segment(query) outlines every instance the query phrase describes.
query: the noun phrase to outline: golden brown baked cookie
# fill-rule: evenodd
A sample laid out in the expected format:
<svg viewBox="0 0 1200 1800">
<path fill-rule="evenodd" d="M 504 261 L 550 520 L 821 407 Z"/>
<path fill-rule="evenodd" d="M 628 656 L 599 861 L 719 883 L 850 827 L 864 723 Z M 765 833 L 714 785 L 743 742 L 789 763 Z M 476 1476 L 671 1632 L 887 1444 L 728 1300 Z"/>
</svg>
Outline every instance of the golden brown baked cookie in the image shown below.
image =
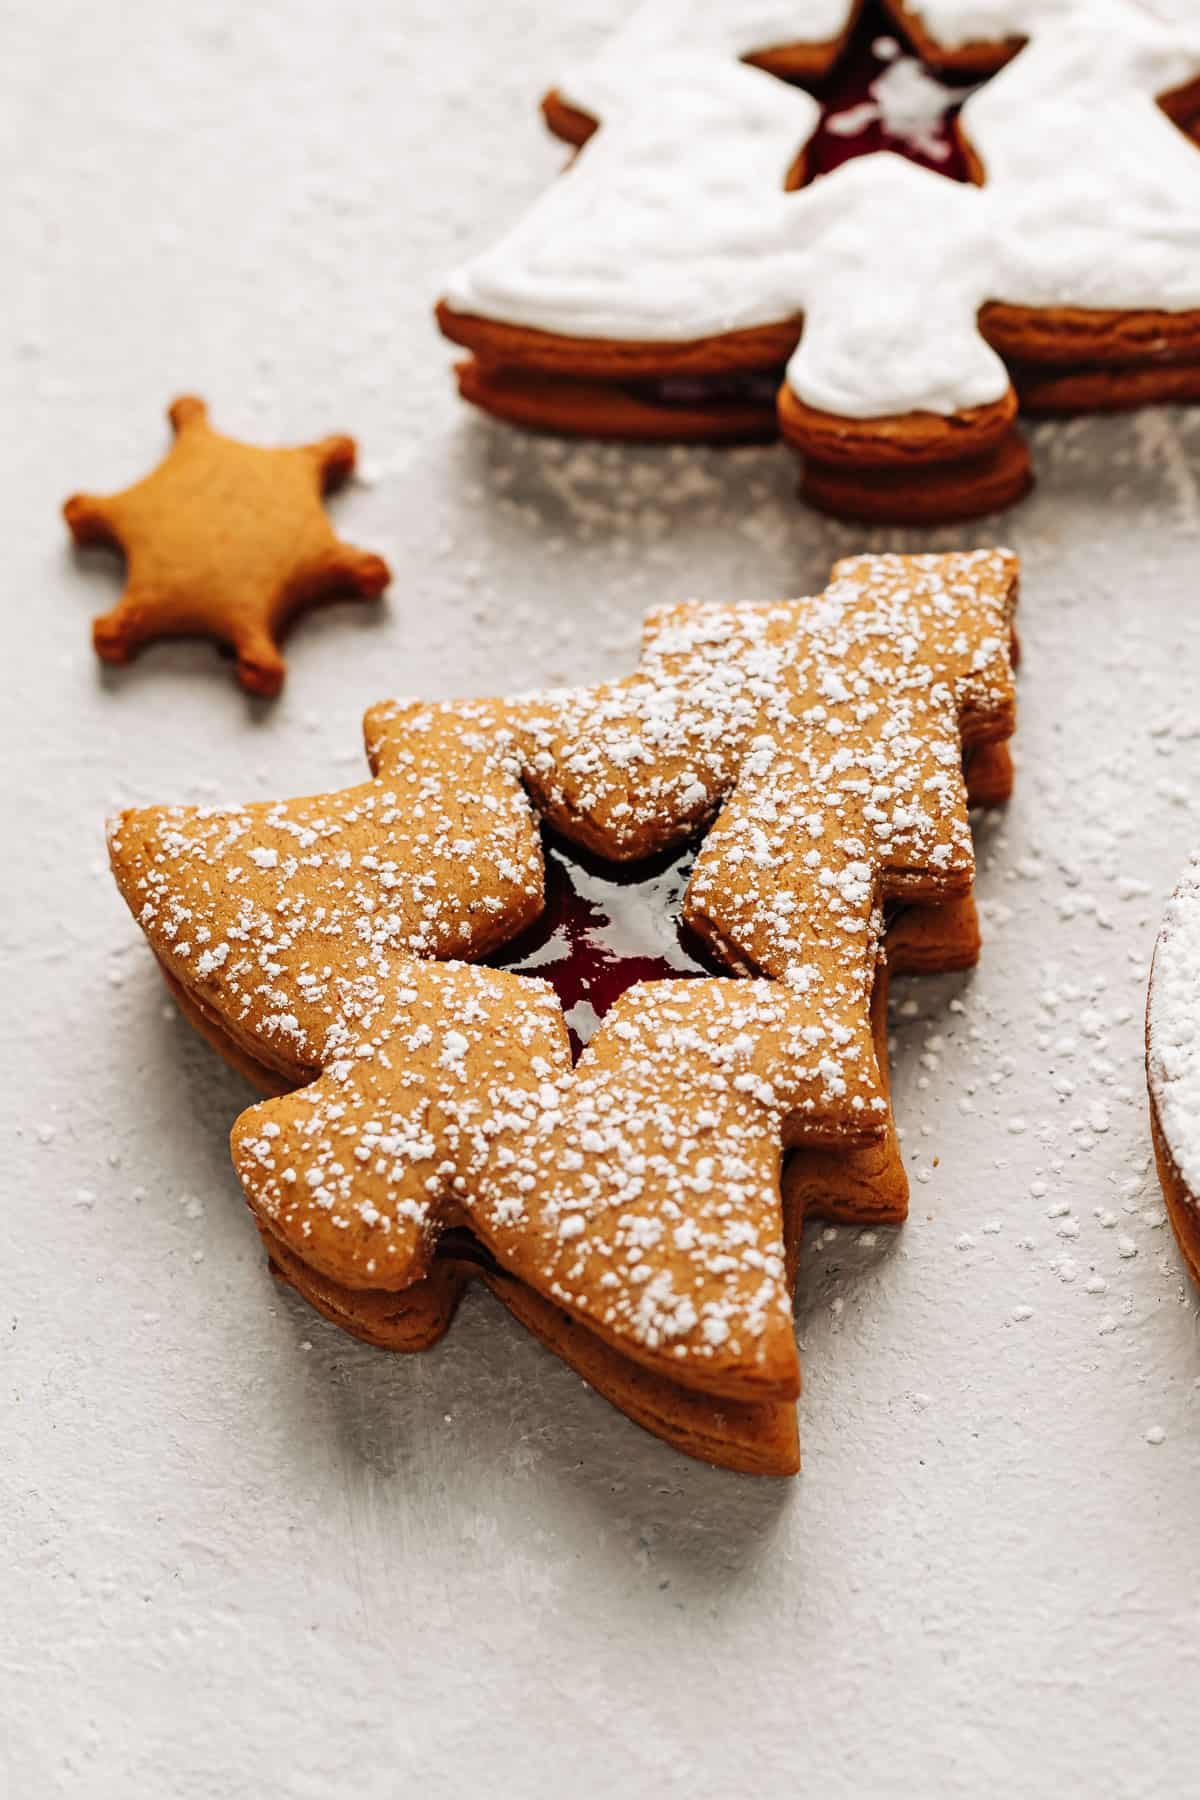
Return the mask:
<svg viewBox="0 0 1200 1800">
<path fill-rule="evenodd" d="M 234 650 L 239 683 L 251 693 L 274 695 L 286 676 L 277 638 L 296 612 L 329 599 L 378 596 L 391 578 L 383 559 L 340 542 L 326 517 L 321 496 L 352 473 L 356 453 L 353 439 L 340 435 L 297 449 L 262 449 L 223 436 L 211 429 L 204 401 L 186 396 L 175 401 L 167 412 L 176 437 L 163 463 L 132 487 L 106 498 L 77 493 L 64 503 L 64 517 L 78 545 L 106 544 L 125 555 L 128 582 L 117 605 L 93 622 L 96 653 L 108 662 L 126 663 L 145 643 L 164 636 L 209 636 Z"/>
<path fill-rule="evenodd" d="M 448 1322 L 459 1280 L 473 1267 L 506 1304 L 622 1408 L 687 1450 L 740 1468 L 792 1467 L 795 1431 L 782 1420 L 800 1386 L 790 1307 L 794 1258 L 804 1211 L 874 1223 L 902 1218 L 905 1200 L 883 1070 L 884 944 L 898 967 L 963 967 L 977 952 L 968 802 L 1005 791 L 1014 706 L 1011 654 L 1017 565 L 1005 552 L 848 558 L 821 597 L 752 607 L 672 606 L 650 616 L 639 670 L 622 681 L 508 701 L 387 704 L 367 716 L 372 781 L 338 793 L 229 809 L 150 808 L 114 820 L 109 841 L 115 877 L 189 1015 L 244 1071 L 291 1091 L 246 1112 L 233 1129 L 234 1160 L 278 1271 L 327 1313 L 372 1342 L 426 1343 Z M 574 1064 L 569 1028 L 586 1036 L 580 1002 L 564 1013 L 570 920 L 511 968 L 502 967 L 546 909 L 547 870 L 561 858 L 543 843 L 539 822 L 633 881 L 702 838 L 679 907 L 691 952 L 626 958 L 605 991 L 591 986 L 591 1038 Z M 798 1152 L 781 1191 L 784 1152 Z"/>
<path fill-rule="evenodd" d="M 627 1416 L 683 1452 L 745 1473 L 790 1475 L 800 1467 L 795 1407 L 786 1401 L 734 1401 L 708 1396 L 626 1358 L 568 1314 L 504 1272 L 477 1242 L 461 1231 L 443 1234 L 428 1276 L 400 1292 L 343 1287 L 317 1273 L 258 1221 L 272 1271 L 333 1323 L 373 1346 L 408 1352 L 430 1347 L 447 1328 L 465 1283 L 473 1277 L 483 1282 L 528 1329 Z M 781 1187 L 789 1288 L 793 1286 L 803 1224 L 808 1217 L 864 1227 L 901 1225 L 907 1215 L 908 1188 L 893 1127 L 879 1142 L 856 1152 L 797 1150 L 785 1162 Z M 907 907 L 890 928 L 872 1002 L 877 1059 L 886 1085 L 887 973 L 941 972 L 973 966 L 979 952 L 979 934 L 970 897 L 938 907 Z M 246 1066 L 235 1050 L 230 1059 L 243 1074 Z M 267 1071 L 265 1091 L 277 1092 Z"/>
</svg>

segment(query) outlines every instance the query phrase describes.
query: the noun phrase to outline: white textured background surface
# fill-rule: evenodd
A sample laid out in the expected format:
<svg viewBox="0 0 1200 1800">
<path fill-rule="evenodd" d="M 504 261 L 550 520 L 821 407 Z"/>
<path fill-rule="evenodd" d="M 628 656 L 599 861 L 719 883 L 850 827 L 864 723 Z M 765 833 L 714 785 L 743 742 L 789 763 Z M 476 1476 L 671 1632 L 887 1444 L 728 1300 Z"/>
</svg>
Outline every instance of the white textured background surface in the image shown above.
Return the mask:
<svg viewBox="0 0 1200 1800">
<path fill-rule="evenodd" d="M 139 0 L 109 8 L 55 1 L 7 10 L 0 92 L 3 161 L 6 816 L 0 1503 L 0 1791 L 17 1796 L 499 1795 L 906 1795 L 1141 1796 L 1195 1792 L 1200 1751 L 1200 1327 L 1149 1169 L 1139 1015 L 1160 906 L 1199 833 L 1200 417 L 1166 413 L 1038 429 L 1039 493 L 1001 529 L 1026 560 L 1019 798 L 980 838 L 988 944 L 975 978 L 899 984 L 895 1096 L 914 1176 L 913 1220 L 901 1235 L 812 1234 L 799 1296 L 806 1473 L 795 1483 L 756 1482 L 692 1465 L 625 1424 L 480 1294 L 435 1354 L 402 1360 L 360 1347 L 272 1288 L 225 1152 L 226 1131 L 247 1092 L 173 1013 L 105 870 L 100 822 L 116 804 L 301 793 L 357 778 L 361 710 L 387 693 L 443 695 L 604 676 L 629 667 L 644 606 L 681 595 L 758 598 L 816 587 L 835 553 L 905 540 L 829 526 L 798 508 L 784 451 L 632 453 L 524 441 L 461 410 L 428 311 L 442 269 L 517 213 L 560 162 L 533 111 L 540 86 L 618 13 L 616 0 L 549 6 Z M 274 709 L 246 702 L 210 648 L 160 647 L 115 676 L 92 661 L 87 621 L 116 591 L 109 562 L 71 557 L 55 508 L 74 487 L 116 488 L 158 457 L 165 401 L 189 387 L 208 396 L 220 427 L 269 442 L 355 431 L 368 477 L 334 506 L 344 535 L 391 558 L 397 577 L 384 610 L 332 609 L 293 635 L 289 689 Z M 984 530 L 940 535 L 935 545 L 993 541 Z"/>
</svg>

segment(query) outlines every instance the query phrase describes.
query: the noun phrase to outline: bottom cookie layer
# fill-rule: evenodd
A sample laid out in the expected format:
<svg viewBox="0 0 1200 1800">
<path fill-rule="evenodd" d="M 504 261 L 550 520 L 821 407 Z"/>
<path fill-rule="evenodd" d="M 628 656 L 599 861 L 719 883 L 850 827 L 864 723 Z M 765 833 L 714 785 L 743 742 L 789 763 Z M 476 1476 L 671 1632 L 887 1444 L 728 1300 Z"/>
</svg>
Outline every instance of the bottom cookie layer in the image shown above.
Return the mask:
<svg viewBox="0 0 1200 1800">
<path fill-rule="evenodd" d="M 897 525 L 929 525 L 967 520 L 1007 508 L 1023 497 L 1034 484 L 1028 449 L 1014 428 L 991 450 L 952 463 L 918 463 L 911 467 L 850 467 L 843 463 L 829 464 L 809 456 L 804 457 L 801 492 L 805 500 L 820 511 L 842 518 Z"/>
<path fill-rule="evenodd" d="M 449 1257 L 436 1259 L 427 1277 L 400 1291 L 350 1289 L 328 1279 L 305 1262 L 256 1220 L 273 1275 L 292 1287 L 327 1320 L 373 1347 L 408 1353 L 423 1351 L 437 1342 L 447 1329 L 472 1271 L 470 1265 Z"/>
<path fill-rule="evenodd" d="M 460 393 L 465 400 L 507 423 L 532 431 L 624 442 L 767 442 L 779 435 L 774 402 L 780 378 L 776 371 L 697 378 L 683 376 L 622 382 L 562 376 L 542 371 L 516 369 L 471 359 L 455 365 Z"/>
<path fill-rule="evenodd" d="M 796 1410 L 793 1402 L 740 1401 L 710 1396 L 678 1384 L 624 1357 L 534 1290 L 502 1275 L 483 1275 L 487 1286 L 521 1324 L 628 1418 L 674 1448 L 695 1459 L 735 1472 L 790 1477 L 800 1470 L 800 1453 Z"/>
<path fill-rule="evenodd" d="M 637 1424 L 685 1454 L 742 1473 L 789 1476 L 799 1471 L 799 1449 L 795 1408 L 791 1403 L 741 1402 L 713 1398 L 681 1386 L 625 1358 L 545 1298 L 499 1272 L 456 1260 L 436 1262 L 430 1276 L 399 1295 L 345 1289 L 319 1276 L 264 1230 L 271 1271 L 333 1324 L 374 1347 L 407 1353 L 428 1348 L 444 1332 L 468 1279 L 480 1278 L 513 1316 L 595 1390 Z"/>
<path fill-rule="evenodd" d="M 830 460 L 814 453 L 786 406 L 787 389 L 777 369 L 612 381 L 495 364 L 475 358 L 457 364 L 460 392 L 466 400 L 507 423 L 535 431 L 630 442 L 768 442 L 781 432 L 776 398 L 783 394 L 783 433 L 804 455 L 803 497 L 822 512 L 880 523 L 925 524 L 968 519 L 1005 508 L 1023 496 L 1033 482 L 1028 453 L 1012 422 L 1013 403 L 975 410 L 978 416 L 947 420 L 921 415 L 903 419 L 862 422 L 829 439 Z"/>
</svg>

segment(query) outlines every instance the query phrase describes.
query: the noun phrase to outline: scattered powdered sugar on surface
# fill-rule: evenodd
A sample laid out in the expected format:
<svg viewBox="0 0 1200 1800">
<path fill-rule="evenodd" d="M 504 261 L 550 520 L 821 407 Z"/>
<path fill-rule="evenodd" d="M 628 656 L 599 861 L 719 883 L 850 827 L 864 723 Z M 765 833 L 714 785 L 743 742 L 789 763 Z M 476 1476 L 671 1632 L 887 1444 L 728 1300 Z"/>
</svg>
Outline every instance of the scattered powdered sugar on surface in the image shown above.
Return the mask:
<svg viewBox="0 0 1200 1800">
<path fill-rule="evenodd" d="M 1044 1316 L 1048 1282 L 1080 1313 L 1080 1326 L 1111 1354 L 1129 1353 L 1167 1300 L 1194 1316 L 1197 1306 L 1165 1219 L 1146 1128 L 1143 1021 L 1150 954 L 1159 926 L 1160 890 L 1144 859 L 1139 786 L 1150 793 L 1160 833 L 1192 832 L 1192 783 L 1171 778 L 1171 764 L 1185 764 L 1196 735 L 1187 707 L 1152 700 L 1146 666 L 1165 656 L 1148 623 L 1131 614 L 1093 657 L 1087 683 L 1056 729 L 1070 735 L 1111 707 L 1129 726 L 1075 762 L 1069 788 L 1061 771 L 1017 737 L 1022 768 L 1011 813 L 978 821 L 977 850 L 987 945 L 982 980 L 1010 953 L 1028 968 L 1028 998 L 996 1015 L 974 995 L 965 1024 L 938 1012 L 921 986 L 914 1003 L 900 982 L 893 995 L 896 1106 L 902 1120 L 921 1115 L 911 1059 L 931 1030 L 927 1019 L 948 1025 L 944 1072 L 932 1076 L 974 1132 L 992 1126 L 1013 1140 L 986 1171 L 960 1156 L 958 1188 L 936 1172 L 920 1203 L 932 1208 L 924 1226 L 952 1253 L 968 1235 L 976 1239 L 970 1254 L 955 1256 L 955 1269 L 984 1283 L 998 1322 L 1025 1324 Z M 1027 626 L 1034 639 L 1029 678 L 1037 684 L 1036 651 L 1073 630 L 1071 604 L 1061 613 L 1041 612 Z M 978 1189 L 1016 1230 L 991 1233 L 982 1224 L 964 1231 L 961 1209 L 968 1189 Z M 1186 1039 L 1186 1019 L 1197 1008 L 1188 952 L 1177 947 L 1183 1025 L 1174 1036 Z M 1136 473 L 1159 453 L 1134 440 L 1127 466 Z M 1017 858 L 1004 854 L 1016 812 L 1024 848 Z M 1018 1086 L 1021 1107 L 1005 1107 L 1004 1094 Z M 1126 712 L 1131 689 L 1141 717 Z M 909 1233 L 924 1228 L 917 1206 Z M 1150 1016 L 1153 1061 L 1157 1000 Z M 1194 892 L 1191 870 L 1182 891 Z"/>
</svg>

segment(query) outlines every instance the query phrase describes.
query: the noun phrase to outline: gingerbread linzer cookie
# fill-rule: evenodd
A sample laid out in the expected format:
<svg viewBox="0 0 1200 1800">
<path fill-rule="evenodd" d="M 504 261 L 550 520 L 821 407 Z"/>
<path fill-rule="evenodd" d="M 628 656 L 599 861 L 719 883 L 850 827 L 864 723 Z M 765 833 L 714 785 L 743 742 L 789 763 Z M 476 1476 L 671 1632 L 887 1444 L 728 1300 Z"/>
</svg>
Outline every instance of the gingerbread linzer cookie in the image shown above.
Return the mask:
<svg viewBox="0 0 1200 1800">
<path fill-rule="evenodd" d="M 118 604 L 93 622 L 96 653 L 107 662 L 126 663 L 146 643 L 165 636 L 208 636 L 233 649 L 239 683 L 250 692 L 271 696 L 279 691 L 287 671 L 278 647 L 279 634 L 297 612 L 325 600 L 380 595 L 391 577 L 383 559 L 339 541 L 323 509 L 322 495 L 345 480 L 355 467 L 354 439 L 339 435 L 300 448 L 266 449 L 241 443 L 213 431 L 203 401 L 189 397 L 176 400 L 167 413 L 176 436 L 167 456 L 149 475 L 120 493 L 105 497 L 77 494 L 64 503 L 64 516 L 77 544 L 105 544 L 125 554 L 127 584 Z"/>
<path fill-rule="evenodd" d="M 1200 857 L 1193 859 L 1169 903 L 1154 956 L 1147 1014 L 1147 1062 L 1152 1132 L 1159 1176 L 1171 1222 L 1191 1275 L 1200 1283 Z"/>
<path fill-rule="evenodd" d="M 650 615 L 639 670 L 623 681 L 506 701 L 385 704 L 367 716 L 371 781 L 334 794 L 226 809 L 155 808 L 122 814 L 109 831 L 113 872 L 184 1010 L 209 1040 L 275 1098 L 246 1112 L 233 1129 L 233 1156 L 276 1272 L 356 1336 L 401 1350 L 425 1347 L 445 1329 L 464 1280 L 481 1278 L 515 1315 L 633 1418 L 686 1451 L 734 1468 L 784 1474 L 797 1467 L 792 1286 L 804 1212 L 855 1221 L 899 1222 L 907 1201 L 886 1094 L 885 969 L 966 967 L 977 955 L 968 799 L 1003 797 L 1009 782 L 1016 560 L 1004 552 L 848 559 L 820 597 L 745 608 L 683 604 Z M 611 936 L 628 889 L 655 897 L 668 913 Z"/>
<path fill-rule="evenodd" d="M 781 435 L 804 456 L 803 493 L 814 506 L 846 516 L 919 523 L 971 516 L 1016 500 L 1030 484 L 1028 456 L 1015 426 L 1016 410 L 1073 412 L 1200 396 L 1200 20 L 1133 0 L 888 0 L 888 21 L 931 69 L 878 31 L 883 15 L 849 0 L 648 2 L 593 62 L 570 73 L 543 104 L 551 129 L 579 149 L 569 168 L 506 237 L 450 277 L 437 311 L 443 333 L 472 353 L 457 369 L 463 396 L 502 419 L 532 428 L 632 439 L 733 440 Z"/>
</svg>

